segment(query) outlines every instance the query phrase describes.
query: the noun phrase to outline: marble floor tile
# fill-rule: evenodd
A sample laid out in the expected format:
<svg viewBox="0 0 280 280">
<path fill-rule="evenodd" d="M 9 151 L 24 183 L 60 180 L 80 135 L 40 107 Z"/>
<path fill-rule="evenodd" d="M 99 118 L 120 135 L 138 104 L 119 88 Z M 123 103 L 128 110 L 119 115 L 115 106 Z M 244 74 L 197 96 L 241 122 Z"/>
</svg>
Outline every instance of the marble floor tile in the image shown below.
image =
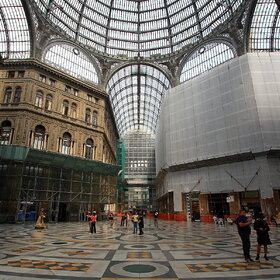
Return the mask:
<svg viewBox="0 0 280 280">
<path fill-rule="evenodd" d="M 265 279 L 280 279 L 280 228 L 271 226 L 270 236 L 273 244 L 269 246 L 269 261 L 264 260 L 262 252 L 260 262 L 245 263 L 240 239 L 235 225 L 219 226 L 212 224 L 185 222 L 159 221 L 159 228 L 153 227 L 153 220 L 146 218 L 145 223 L 144 235 L 140 236 L 132 233 L 132 227 L 121 227 L 119 219 L 115 222 L 112 228 L 108 222 L 97 222 L 97 234 L 89 234 L 87 222 L 49 224 L 46 230 L 35 230 L 33 224 L 2 224 L 0 231 L 0 280 L 36 279 L 93 280 L 114 280 L 159 279 L 163 280 L 216 279 L 252 279 L 256 280 Z M 252 230 L 251 241 L 251 254 L 253 258 L 256 256 L 257 236 Z"/>
</svg>

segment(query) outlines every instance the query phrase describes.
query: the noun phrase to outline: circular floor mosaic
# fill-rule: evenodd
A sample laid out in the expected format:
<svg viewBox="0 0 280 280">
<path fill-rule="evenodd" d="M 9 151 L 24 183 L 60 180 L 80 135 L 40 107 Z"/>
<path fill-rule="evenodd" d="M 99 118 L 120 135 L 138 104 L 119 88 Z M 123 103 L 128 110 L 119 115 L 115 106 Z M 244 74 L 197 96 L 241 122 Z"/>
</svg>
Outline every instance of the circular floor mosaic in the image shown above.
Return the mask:
<svg viewBox="0 0 280 280">
<path fill-rule="evenodd" d="M 74 242 L 62 241 L 53 241 L 55 242 L 50 242 L 43 244 L 46 245 L 55 246 L 59 246 L 72 245 L 73 243 Z"/>
<path fill-rule="evenodd" d="M 149 265 L 138 264 L 136 265 L 129 265 L 124 267 L 123 269 L 128 272 L 133 273 L 148 273 L 152 272 L 156 270 L 156 267 Z"/>
<path fill-rule="evenodd" d="M 140 236 L 137 234 L 130 234 L 122 236 L 120 239 L 124 241 L 143 242 L 155 241 L 159 239 L 155 236 L 143 233 L 145 234 Z"/>
<path fill-rule="evenodd" d="M 92 239 L 93 236 L 94 238 L 95 239 L 113 239 L 117 238 L 121 236 L 121 234 L 92 234 L 92 235 L 88 233 L 86 234 L 80 235 L 76 235 L 75 238 L 76 239 L 88 240 Z"/>
<path fill-rule="evenodd" d="M 118 275 L 130 277 L 139 277 L 143 278 L 148 277 L 154 277 L 159 276 L 165 274 L 169 272 L 169 268 L 161 264 L 155 263 L 143 263 L 139 264 L 139 262 L 123 262 L 125 263 L 121 263 L 113 265 L 110 269 L 113 273 Z"/>
<path fill-rule="evenodd" d="M 129 249 L 145 250 L 149 250 L 154 249 L 154 246 L 153 245 L 139 244 L 135 244 L 131 245 L 125 245 L 124 248 Z"/>
</svg>

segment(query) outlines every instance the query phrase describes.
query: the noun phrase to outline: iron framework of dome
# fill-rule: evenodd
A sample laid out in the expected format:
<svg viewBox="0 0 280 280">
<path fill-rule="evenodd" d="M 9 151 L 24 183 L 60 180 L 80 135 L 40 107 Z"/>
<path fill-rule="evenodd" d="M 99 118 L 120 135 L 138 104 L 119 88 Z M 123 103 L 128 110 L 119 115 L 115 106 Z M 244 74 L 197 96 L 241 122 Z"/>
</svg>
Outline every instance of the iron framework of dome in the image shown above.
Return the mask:
<svg viewBox="0 0 280 280">
<path fill-rule="evenodd" d="M 187 46 L 195 43 L 211 34 L 217 27 L 233 18 L 234 13 L 238 8 L 242 4 L 243 0 L 137 0 L 96 0 L 92 1 L 86 0 L 33 0 L 31 1 L 44 18 L 57 27 L 73 40 L 90 47 L 101 53 L 112 56 L 121 56 L 133 58 L 139 56 L 147 58 L 171 54 L 181 51 Z"/>
<path fill-rule="evenodd" d="M 118 128 L 120 135 L 122 135 L 129 131 L 136 130 L 145 131 L 154 135 L 161 105 L 165 91 L 170 87 L 170 82 L 164 74 L 154 67 L 147 65 L 136 64 L 138 65 L 133 65 L 127 66 L 121 69 L 112 76 L 107 85 L 107 91 L 109 94 L 115 115 Z"/>
<path fill-rule="evenodd" d="M 30 39 L 29 28 L 24 9 L 20 0 L 1 0 L 0 5 L 0 54 L 2 58 L 16 59 L 20 59 L 29 58 L 30 54 Z"/>
</svg>

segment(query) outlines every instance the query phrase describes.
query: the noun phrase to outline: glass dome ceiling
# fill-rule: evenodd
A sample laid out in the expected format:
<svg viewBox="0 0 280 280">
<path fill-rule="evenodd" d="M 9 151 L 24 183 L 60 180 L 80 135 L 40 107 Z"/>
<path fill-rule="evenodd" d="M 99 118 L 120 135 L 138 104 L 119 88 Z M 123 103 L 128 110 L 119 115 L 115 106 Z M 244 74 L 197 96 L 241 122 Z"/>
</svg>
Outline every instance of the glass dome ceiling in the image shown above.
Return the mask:
<svg viewBox="0 0 280 280">
<path fill-rule="evenodd" d="M 135 57 L 139 55 L 148 58 L 154 55 L 164 55 L 176 52 L 181 50 L 188 45 L 206 37 L 219 25 L 231 19 L 233 14 L 244 0 L 31 0 L 33 2 L 44 18 L 64 32 L 74 40 L 90 47 L 101 53 L 113 56 Z"/>
<path fill-rule="evenodd" d="M 160 71 L 154 67 L 147 65 L 136 64 L 138 65 L 130 65 L 121 69 L 112 76 L 107 85 L 107 91 L 110 97 L 115 115 L 117 125 L 120 135 L 124 135 L 127 131 L 138 130 L 153 134 L 155 133 L 156 126 L 161 104 L 166 90 L 170 87 L 170 82 L 166 76 Z"/>
</svg>

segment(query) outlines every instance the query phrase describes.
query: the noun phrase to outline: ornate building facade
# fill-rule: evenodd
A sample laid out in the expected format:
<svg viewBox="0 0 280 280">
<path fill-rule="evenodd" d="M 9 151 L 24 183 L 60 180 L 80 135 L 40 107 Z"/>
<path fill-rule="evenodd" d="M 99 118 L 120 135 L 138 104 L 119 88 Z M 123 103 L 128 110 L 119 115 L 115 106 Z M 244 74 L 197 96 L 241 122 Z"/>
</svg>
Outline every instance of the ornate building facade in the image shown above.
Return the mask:
<svg viewBox="0 0 280 280">
<path fill-rule="evenodd" d="M 37 206 L 31 208 L 35 210 L 43 205 L 50 211 L 50 220 L 79 219 L 83 212 L 93 207 L 103 210 L 105 204 L 115 203 L 116 174 L 119 170 L 116 166 L 116 143 L 118 134 L 109 100 L 107 94 L 96 87 L 66 74 L 37 60 L 25 60 L 23 61 L 11 61 L 2 63 L 0 86 L 1 159 L 1 181 L 5 183 L 1 188 L 1 194 L 9 201 L 9 205 L 5 204 L 5 199 L 1 199 L 2 215 L 10 220 L 18 218 L 16 213 L 22 210 L 27 211 L 27 204 Z M 51 172 L 53 168 L 61 169 L 61 173 L 68 173 L 64 200 L 59 187 L 62 178 L 50 184 Z M 12 199 L 8 194 L 13 175 L 18 177 L 13 186 Z M 73 201 L 77 203 L 72 211 L 68 204 Z M 18 153 L 26 153 L 26 158 L 18 158 Z M 35 158 L 31 159 L 27 156 L 32 152 L 36 154 Z M 83 178 L 76 174 L 77 172 L 86 172 Z M 64 161 L 72 161 L 76 163 L 68 166 Z M 11 163 L 17 166 L 13 173 Z M 101 189 L 103 185 L 109 186 L 105 191 Z M 58 153 L 61 160 L 54 161 Z M 85 180 L 86 176 L 93 177 L 89 181 Z M 26 168 L 34 170 L 26 173 Z M 16 172 L 23 172 L 22 177 Z M 65 212 L 62 216 L 59 210 Z M 55 196 L 53 190 L 58 191 Z M 91 193 L 86 196 L 82 193 Z M 29 174 L 34 173 L 34 178 Z M 73 197 L 79 197 L 79 201 Z M 12 148 L 7 152 L 8 147 Z M 96 188 L 91 191 L 91 187 Z"/>
</svg>

